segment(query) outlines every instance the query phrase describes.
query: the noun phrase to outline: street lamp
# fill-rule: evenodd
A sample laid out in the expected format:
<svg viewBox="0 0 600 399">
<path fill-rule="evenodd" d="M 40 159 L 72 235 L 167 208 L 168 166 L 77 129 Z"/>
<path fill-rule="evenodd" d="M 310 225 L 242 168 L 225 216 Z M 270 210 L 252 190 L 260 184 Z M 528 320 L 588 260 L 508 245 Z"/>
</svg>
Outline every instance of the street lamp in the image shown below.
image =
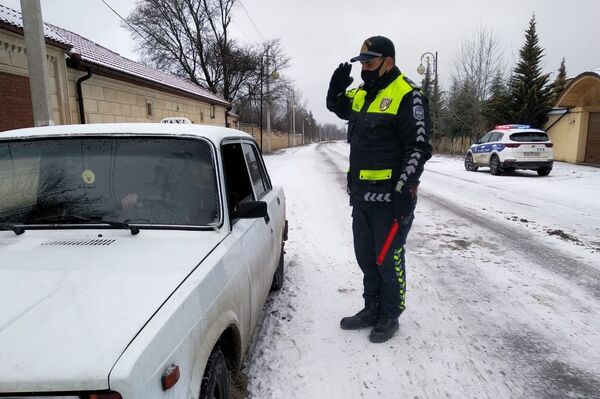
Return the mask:
<svg viewBox="0 0 600 399">
<path fill-rule="evenodd" d="M 426 52 L 421 55 L 420 65 L 417 67 L 417 71 L 420 75 L 424 75 L 428 69 L 423 65 L 423 60 L 426 56 L 433 58 L 433 64 L 434 80 L 435 84 L 433 89 L 433 107 L 431 107 L 432 111 L 432 135 L 431 139 L 433 143 L 433 134 L 436 129 L 437 116 L 438 90 L 439 87 L 438 82 L 438 68 L 437 70 L 438 62 L 438 52 L 436 51 L 434 55 L 432 52 Z M 430 88 L 426 88 L 427 93 Z"/>
</svg>

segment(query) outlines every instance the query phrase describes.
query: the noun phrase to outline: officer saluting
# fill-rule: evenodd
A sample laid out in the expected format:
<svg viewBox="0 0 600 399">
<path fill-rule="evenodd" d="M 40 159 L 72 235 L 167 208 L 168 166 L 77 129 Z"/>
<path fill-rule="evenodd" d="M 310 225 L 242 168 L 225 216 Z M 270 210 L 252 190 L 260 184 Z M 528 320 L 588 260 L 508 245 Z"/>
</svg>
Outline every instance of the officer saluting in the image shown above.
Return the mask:
<svg viewBox="0 0 600 399">
<path fill-rule="evenodd" d="M 357 261 L 364 275 L 363 279 L 365 307 L 354 316 L 341 318 L 341 329 L 358 329 L 373 327 L 369 337 L 372 342 L 384 342 L 390 339 L 399 328 L 398 318 L 405 308 L 406 285 L 405 262 L 405 242 L 413 221 L 419 181 L 425 163 L 432 155 L 430 136 L 431 123 L 427 99 L 415 84 L 403 75 L 395 65 L 395 48 L 390 40 L 382 36 L 374 36 L 364 41 L 359 55 L 349 61 L 362 63 L 361 77 L 364 83 L 358 88 L 347 90 L 353 79 L 350 75 L 352 64 L 342 63 L 333 73 L 327 95 L 327 108 L 341 118 L 348 121 L 348 140 L 350 144 L 350 168 L 348 174 L 348 188 L 352 207 L 354 248 Z"/>
</svg>

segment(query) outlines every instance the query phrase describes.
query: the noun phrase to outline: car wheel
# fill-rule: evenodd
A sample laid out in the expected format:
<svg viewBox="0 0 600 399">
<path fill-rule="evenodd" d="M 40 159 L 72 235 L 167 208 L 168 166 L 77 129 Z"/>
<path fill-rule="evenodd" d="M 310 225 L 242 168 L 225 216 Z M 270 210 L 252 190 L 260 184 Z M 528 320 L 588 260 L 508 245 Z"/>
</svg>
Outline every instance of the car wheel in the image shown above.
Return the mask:
<svg viewBox="0 0 600 399">
<path fill-rule="evenodd" d="M 468 153 L 465 158 L 464 163 L 465 169 L 468 171 L 472 171 L 474 172 L 478 170 L 478 166 L 476 166 L 473 160 L 473 157 L 471 153 Z"/>
<path fill-rule="evenodd" d="M 552 169 L 551 167 L 544 167 L 536 170 L 539 176 L 548 176 Z"/>
<path fill-rule="evenodd" d="M 272 284 L 271 287 L 271 291 L 276 291 L 282 288 L 284 280 L 284 255 L 285 253 L 283 245 L 282 246 L 279 261 L 277 269 L 273 278 Z"/>
<path fill-rule="evenodd" d="M 492 155 L 491 159 L 490 160 L 490 173 L 493 175 L 499 175 L 503 172 L 502 171 L 499 158 L 495 155 Z"/>
<path fill-rule="evenodd" d="M 227 366 L 223 352 L 218 347 L 213 350 L 208 359 L 201 385 L 200 399 L 225 399 L 230 398 L 230 385 L 231 377 L 230 372 Z"/>
</svg>

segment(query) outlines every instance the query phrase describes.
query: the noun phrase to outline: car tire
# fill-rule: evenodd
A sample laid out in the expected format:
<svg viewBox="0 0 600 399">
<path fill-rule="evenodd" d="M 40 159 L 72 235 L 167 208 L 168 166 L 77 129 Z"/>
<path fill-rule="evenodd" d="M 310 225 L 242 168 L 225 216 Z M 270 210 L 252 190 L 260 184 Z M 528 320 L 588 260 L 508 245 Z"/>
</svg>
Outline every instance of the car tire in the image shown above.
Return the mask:
<svg viewBox="0 0 600 399">
<path fill-rule="evenodd" d="M 552 169 L 552 167 L 545 167 L 537 169 L 537 174 L 540 176 L 548 176 L 550 173 Z"/>
<path fill-rule="evenodd" d="M 493 175 L 500 175 L 502 172 L 500 161 L 497 155 L 492 155 L 492 156 L 490 160 L 490 173 Z"/>
<path fill-rule="evenodd" d="M 473 157 L 471 153 L 469 153 L 465 156 L 464 165 L 466 170 L 474 172 L 478 170 L 478 166 L 476 166 L 473 160 Z"/>
<path fill-rule="evenodd" d="M 231 374 L 227 366 L 224 355 L 220 348 L 216 347 L 211 353 L 208 359 L 201 385 L 201 390 L 199 399 L 208 399 L 219 398 L 226 399 L 231 397 Z"/>
<path fill-rule="evenodd" d="M 284 265 L 284 255 L 285 253 L 283 245 L 282 246 L 280 256 L 278 264 L 277 269 L 273 277 L 271 288 L 270 291 L 277 291 L 281 289 L 283 285 L 284 281 L 284 276 L 285 272 Z"/>
</svg>

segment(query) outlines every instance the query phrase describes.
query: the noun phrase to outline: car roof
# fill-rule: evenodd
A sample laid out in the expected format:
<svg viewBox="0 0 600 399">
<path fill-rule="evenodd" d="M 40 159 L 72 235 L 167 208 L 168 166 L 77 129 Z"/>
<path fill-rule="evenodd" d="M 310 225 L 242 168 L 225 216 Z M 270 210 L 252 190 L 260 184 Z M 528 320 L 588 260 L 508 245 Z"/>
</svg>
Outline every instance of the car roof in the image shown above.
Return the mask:
<svg viewBox="0 0 600 399">
<path fill-rule="evenodd" d="M 15 139 L 24 139 L 46 137 L 61 137 L 111 135 L 141 135 L 182 136 L 204 138 L 208 139 L 218 146 L 224 139 L 241 138 L 252 138 L 252 136 L 242 131 L 218 126 L 191 124 L 147 123 L 101 123 L 99 124 L 89 124 L 63 125 L 29 128 L 19 129 L 0 132 L 0 140 Z"/>
</svg>

